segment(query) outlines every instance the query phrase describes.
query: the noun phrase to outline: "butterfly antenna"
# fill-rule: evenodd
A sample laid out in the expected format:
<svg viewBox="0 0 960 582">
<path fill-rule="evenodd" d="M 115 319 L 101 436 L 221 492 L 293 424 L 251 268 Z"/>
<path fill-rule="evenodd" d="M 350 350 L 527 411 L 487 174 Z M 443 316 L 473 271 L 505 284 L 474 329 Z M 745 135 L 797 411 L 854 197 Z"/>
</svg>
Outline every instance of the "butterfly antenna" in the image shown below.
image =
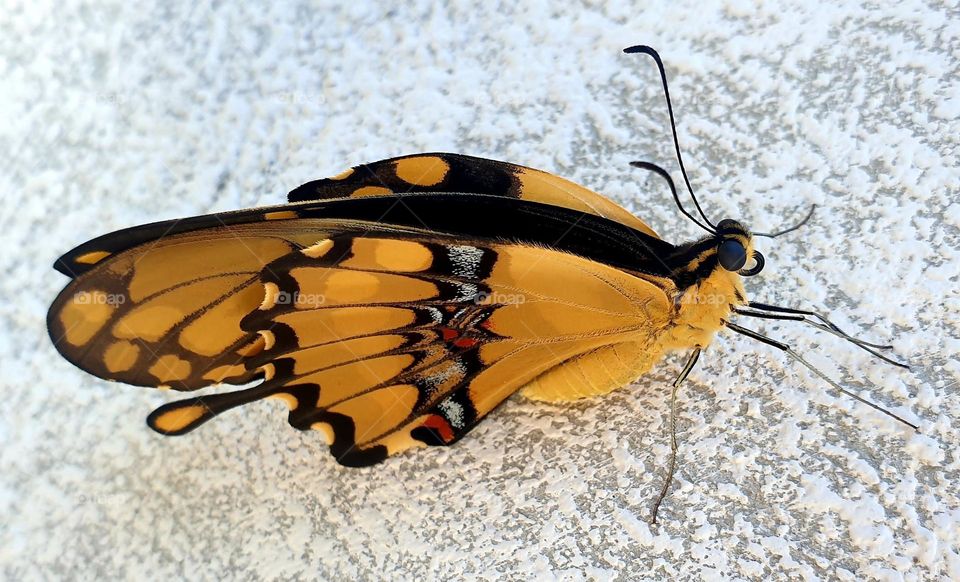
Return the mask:
<svg viewBox="0 0 960 582">
<path fill-rule="evenodd" d="M 816 208 L 816 204 L 812 204 L 808 214 L 803 219 L 796 224 L 783 230 L 773 233 L 752 233 L 752 236 L 758 237 L 775 238 L 780 236 L 797 230 L 807 223 L 813 215 Z"/>
<path fill-rule="evenodd" d="M 674 181 L 668 172 L 659 166 L 650 162 L 640 161 L 634 161 L 629 164 L 634 167 L 654 172 L 663 178 L 667 183 L 671 191 L 677 206 L 683 214 L 700 227 L 709 232 L 715 232 L 703 224 L 693 215 L 684 208 L 679 197 Z"/>
<path fill-rule="evenodd" d="M 703 219 L 711 228 L 713 233 L 716 231 L 716 227 L 705 214 L 698 201 L 694 193 L 684 166 L 682 159 L 671 100 L 669 94 L 668 85 L 664 66 L 660 57 L 656 50 L 651 47 L 644 45 L 636 45 L 624 49 L 624 53 L 642 53 L 651 56 L 657 64 L 661 79 L 671 125 L 671 129 L 676 153 L 679 166 L 689 193 L 699 214 Z"/>
<path fill-rule="evenodd" d="M 811 364 L 796 352 L 788 345 L 772 339 L 757 332 L 728 322 L 724 322 L 725 326 L 732 331 L 751 338 L 776 348 L 782 351 L 840 392 L 906 425 L 919 432 L 919 426 L 910 422 L 898 415 L 845 389 L 817 368 Z"/>
</svg>

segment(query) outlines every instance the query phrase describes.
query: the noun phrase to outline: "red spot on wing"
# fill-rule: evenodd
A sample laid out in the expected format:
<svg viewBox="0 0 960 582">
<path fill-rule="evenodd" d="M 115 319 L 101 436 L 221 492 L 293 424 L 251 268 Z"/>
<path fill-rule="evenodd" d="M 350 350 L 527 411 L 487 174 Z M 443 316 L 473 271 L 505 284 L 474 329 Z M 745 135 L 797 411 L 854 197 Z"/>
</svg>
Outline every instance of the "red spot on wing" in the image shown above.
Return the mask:
<svg viewBox="0 0 960 582">
<path fill-rule="evenodd" d="M 454 436 L 453 430 L 447 420 L 441 416 L 433 414 L 427 417 L 423 424 L 424 427 L 434 430 L 440 437 L 443 441 L 447 443 L 453 440 Z"/>
<path fill-rule="evenodd" d="M 456 330 L 448 327 L 441 327 L 440 330 L 444 341 L 449 341 L 454 339 L 458 337 L 460 333 Z"/>
</svg>

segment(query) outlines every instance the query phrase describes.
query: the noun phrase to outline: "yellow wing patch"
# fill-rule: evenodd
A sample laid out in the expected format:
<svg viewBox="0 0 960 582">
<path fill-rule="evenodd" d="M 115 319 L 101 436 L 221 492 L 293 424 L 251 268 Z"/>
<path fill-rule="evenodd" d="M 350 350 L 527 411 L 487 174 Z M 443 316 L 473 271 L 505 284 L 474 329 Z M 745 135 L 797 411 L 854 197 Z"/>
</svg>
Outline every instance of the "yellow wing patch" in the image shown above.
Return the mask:
<svg viewBox="0 0 960 582">
<path fill-rule="evenodd" d="M 111 253 L 106 251 L 92 251 L 94 252 L 89 252 L 76 257 L 75 261 L 79 263 L 91 265 L 99 262 L 105 258 L 111 255 Z"/>
<path fill-rule="evenodd" d="M 266 212 L 263 216 L 264 220 L 287 220 L 297 218 L 298 216 L 297 212 L 293 211 L 274 211 L 272 212 Z"/>
<path fill-rule="evenodd" d="M 357 197 L 368 196 L 376 196 L 389 195 L 394 192 L 388 188 L 380 186 L 363 186 L 358 188 L 352 192 L 351 196 Z"/>
<path fill-rule="evenodd" d="M 394 171 L 398 179 L 414 186 L 421 186 L 425 187 L 434 186 L 442 182 L 450 170 L 450 164 L 441 157 L 437 156 L 414 156 L 397 160 L 394 164 Z"/>
<path fill-rule="evenodd" d="M 202 404 L 198 404 L 191 406 L 177 408 L 163 414 L 159 415 L 153 419 L 153 424 L 155 428 L 167 433 L 174 433 L 183 430 L 198 419 L 204 416 L 206 409 Z"/>
<path fill-rule="evenodd" d="M 118 299 L 114 299 L 106 292 L 98 289 L 77 291 L 64 301 L 62 307 L 59 311 L 57 319 L 62 329 L 61 337 L 72 346 L 82 346 L 91 340 L 106 324 L 117 307 Z"/>
<path fill-rule="evenodd" d="M 520 185 L 519 189 L 521 198 L 573 209 L 610 219 L 655 237 L 659 237 L 655 231 L 644 222 L 622 207 L 616 204 L 609 199 L 570 181 L 549 173 L 529 168 L 518 168 L 516 175 Z"/>
</svg>

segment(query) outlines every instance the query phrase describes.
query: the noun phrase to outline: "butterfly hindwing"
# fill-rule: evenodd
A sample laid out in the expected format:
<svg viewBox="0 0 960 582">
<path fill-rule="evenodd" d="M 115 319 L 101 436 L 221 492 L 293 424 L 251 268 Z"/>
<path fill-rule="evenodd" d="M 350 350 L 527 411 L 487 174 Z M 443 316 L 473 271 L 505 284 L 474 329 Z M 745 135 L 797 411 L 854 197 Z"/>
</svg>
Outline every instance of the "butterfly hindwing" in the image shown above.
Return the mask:
<svg viewBox="0 0 960 582">
<path fill-rule="evenodd" d="M 579 185 L 549 173 L 514 164 L 459 154 L 441 153 L 425 153 L 387 159 L 354 167 L 334 177 L 309 182 L 290 192 L 287 199 L 291 202 L 299 202 L 347 197 L 377 196 L 429 192 L 480 194 L 528 200 L 568 208 L 613 220 L 654 237 L 656 233 L 647 225 L 628 211 L 606 198 Z"/>
<path fill-rule="evenodd" d="M 153 428 L 168 434 L 183 434 L 228 408 L 267 397 L 281 398 L 291 406 L 290 423 L 300 429 L 315 428 L 325 433 L 340 463 L 366 466 L 412 446 L 454 443 L 510 394 L 539 378 L 548 383 L 552 372 L 574 361 L 593 358 L 607 347 L 652 336 L 668 306 L 666 296 L 655 285 L 603 265 L 573 255 L 539 247 L 387 232 L 373 225 L 368 232 L 339 234 L 274 260 L 262 270 L 263 302 L 241 320 L 242 329 L 265 340 L 263 349 L 245 359 L 246 369 L 263 371 L 265 382 L 247 390 L 172 403 L 156 411 L 148 420 Z M 616 364 L 591 377 L 563 378 L 557 390 L 573 396 L 612 389 L 642 372 L 620 354 Z"/>
</svg>

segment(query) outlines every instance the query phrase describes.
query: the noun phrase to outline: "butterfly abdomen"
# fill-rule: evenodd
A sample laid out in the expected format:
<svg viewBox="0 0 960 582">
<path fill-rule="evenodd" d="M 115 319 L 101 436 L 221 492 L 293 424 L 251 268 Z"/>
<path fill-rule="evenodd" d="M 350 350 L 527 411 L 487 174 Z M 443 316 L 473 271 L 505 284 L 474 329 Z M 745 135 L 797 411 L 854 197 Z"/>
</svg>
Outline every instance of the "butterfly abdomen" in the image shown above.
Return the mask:
<svg viewBox="0 0 960 582">
<path fill-rule="evenodd" d="M 629 384 L 648 372 L 661 356 L 650 337 L 644 340 L 625 342 L 609 346 L 604 346 L 555 368 L 536 378 L 522 389 L 522 393 L 525 397 L 550 402 L 568 401 L 602 395 L 618 388 Z"/>
<path fill-rule="evenodd" d="M 667 321 L 651 318 L 650 325 L 634 332 L 635 339 L 602 347 L 582 355 L 546 372 L 536 378 L 523 388 L 522 395 L 532 399 L 556 402 L 574 400 L 602 395 L 633 382 L 646 373 L 669 352 L 707 346 L 735 306 L 746 302 L 739 276 L 717 269 L 706 278 L 682 291 L 676 291 L 676 300 Z"/>
</svg>

